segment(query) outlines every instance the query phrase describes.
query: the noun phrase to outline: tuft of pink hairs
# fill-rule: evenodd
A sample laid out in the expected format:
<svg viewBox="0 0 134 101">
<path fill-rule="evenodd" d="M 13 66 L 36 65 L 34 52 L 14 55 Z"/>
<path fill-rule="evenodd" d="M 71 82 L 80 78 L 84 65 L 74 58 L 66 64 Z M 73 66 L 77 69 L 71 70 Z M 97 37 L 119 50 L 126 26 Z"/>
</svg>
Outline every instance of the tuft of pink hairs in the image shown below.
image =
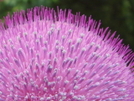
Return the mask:
<svg viewBox="0 0 134 101">
<path fill-rule="evenodd" d="M 59 9 L 55 10 L 51 8 L 43 7 L 36 7 L 25 11 L 15 12 L 12 16 L 8 15 L 4 18 L 4 23 L 0 22 L 0 101 L 134 101 L 134 74 L 133 70 L 134 62 L 134 54 L 131 49 L 123 44 L 119 36 L 115 37 L 115 33 L 111 33 L 109 28 L 100 28 L 101 22 L 94 21 L 90 16 L 89 18 L 84 15 L 80 15 L 80 13 L 72 14 L 70 10 L 65 10 Z"/>
</svg>

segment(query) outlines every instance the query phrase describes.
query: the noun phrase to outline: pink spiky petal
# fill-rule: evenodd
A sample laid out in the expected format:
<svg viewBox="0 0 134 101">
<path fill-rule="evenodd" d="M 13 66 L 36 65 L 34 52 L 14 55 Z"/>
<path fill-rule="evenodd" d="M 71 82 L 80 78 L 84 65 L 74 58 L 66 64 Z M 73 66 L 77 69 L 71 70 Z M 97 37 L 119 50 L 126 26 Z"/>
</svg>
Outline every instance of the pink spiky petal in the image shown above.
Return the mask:
<svg viewBox="0 0 134 101">
<path fill-rule="evenodd" d="M 134 74 L 131 69 L 132 66 L 134 66 L 134 54 L 129 47 L 124 45 L 119 37 L 115 37 L 115 33 L 112 34 L 109 28 L 100 28 L 101 22 L 97 22 L 90 17 L 88 18 L 84 15 L 80 15 L 80 12 L 75 15 L 71 13 L 71 10 L 63 10 L 59 9 L 56 11 L 53 9 L 45 7 L 34 7 L 36 8 L 29 9 L 25 11 L 15 12 L 11 17 L 10 15 L 6 16 L 4 20 L 5 22 L 0 24 L 0 101 L 133 101 L 134 97 Z"/>
</svg>

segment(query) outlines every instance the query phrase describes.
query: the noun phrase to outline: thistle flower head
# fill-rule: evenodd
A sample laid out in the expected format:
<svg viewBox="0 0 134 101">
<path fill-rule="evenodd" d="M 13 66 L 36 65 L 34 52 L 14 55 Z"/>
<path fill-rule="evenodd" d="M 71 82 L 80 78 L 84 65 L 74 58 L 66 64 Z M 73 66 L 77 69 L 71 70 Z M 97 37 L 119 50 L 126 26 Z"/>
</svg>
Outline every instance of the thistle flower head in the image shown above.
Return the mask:
<svg viewBox="0 0 134 101">
<path fill-rule="evenodd" d="M 129 47 L 124 45 L 119 37 L 115 37 L 115 33 L 111 33 L 108 28 L 100 28 L 100 22 L 97 22 L 90 17 L 88 18 L 84 15 L 80 15 L 78 12 L 76 15 L 72 14 L 70 10 L 59 10 L 55 11 L 54 9 L 43 7 L 37 7 L 24 11 L 16 12 L 11 16 L 9 15 L 5 17 L 4 22 L 0 26 L 0 101 L 133 101 L 134 97 L 134 78 L 133 73 L 130 67 L 134 66 L 134 54 Z"/>
</svg>

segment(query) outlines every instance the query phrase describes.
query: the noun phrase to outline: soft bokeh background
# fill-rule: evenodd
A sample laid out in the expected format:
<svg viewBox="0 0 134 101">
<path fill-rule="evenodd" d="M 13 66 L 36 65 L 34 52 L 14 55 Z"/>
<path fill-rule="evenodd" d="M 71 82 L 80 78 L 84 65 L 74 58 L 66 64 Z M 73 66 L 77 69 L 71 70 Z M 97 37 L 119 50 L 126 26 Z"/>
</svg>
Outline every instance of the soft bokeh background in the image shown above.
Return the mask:
<svg viewBox="0 0 134 101">
<path fill-rule="evenodd" d="M 129 44 L 132 50 L 133 49 L 134 51 L 134 0 L 0 0 L 0 19 L 3 19 L 3 16 L 7 15 L 7 13 L 10 13 L 21 10 L 24 10 L 31 7 L 44 5 L 45 6 L 52 7 L 56 8 L 58 6 L 63 9 L 68 8 L 73 10 L 73 13 L 77 12 L 81 12 L 81 14 L 90 15 L 96 20 L 101 20 L 102 24 L 101 28 L 102 27 L 111 27 L 109 28 L 113 31 L 111 32 L 117 31 L 117 34 L 120 34 L 120 37 L 124 39 L 124 42 L 126 45 Z"/>
</svg>

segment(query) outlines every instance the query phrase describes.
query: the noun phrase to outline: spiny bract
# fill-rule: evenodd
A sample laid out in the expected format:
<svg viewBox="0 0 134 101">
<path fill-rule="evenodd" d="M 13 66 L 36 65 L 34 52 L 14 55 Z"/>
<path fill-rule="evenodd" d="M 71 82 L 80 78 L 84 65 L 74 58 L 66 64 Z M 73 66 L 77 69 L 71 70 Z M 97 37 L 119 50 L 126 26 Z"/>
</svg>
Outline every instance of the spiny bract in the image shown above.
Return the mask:
<svg viewBox="0 0 134 101">
<path fill-rule="evenodd" d="M 57 11 L 50 8 L 42 7 L 35 7 L 35 8 L 24 11 L 14 13 L 12 16 L 9 15 L 5 17 L 4 22 L 0 26 L 0 101 L 134 101 L 134 78 L 133 73 L 130 67 L 134 66 L 134 53 L 130 50 L 128 46 L 124 46 L 119 38 L 119 37 L 114 38 L 115 34 L 114 32 L 112 35 L 108 28 L 100 28 L 100 22 L 96 22 L 90 17 L 87 19 L 85 15 L 80 16 L 80 13 L 72 14 L 70 10 L 66 11 L 66 10 L 57 9 Z"/>
</svg>

